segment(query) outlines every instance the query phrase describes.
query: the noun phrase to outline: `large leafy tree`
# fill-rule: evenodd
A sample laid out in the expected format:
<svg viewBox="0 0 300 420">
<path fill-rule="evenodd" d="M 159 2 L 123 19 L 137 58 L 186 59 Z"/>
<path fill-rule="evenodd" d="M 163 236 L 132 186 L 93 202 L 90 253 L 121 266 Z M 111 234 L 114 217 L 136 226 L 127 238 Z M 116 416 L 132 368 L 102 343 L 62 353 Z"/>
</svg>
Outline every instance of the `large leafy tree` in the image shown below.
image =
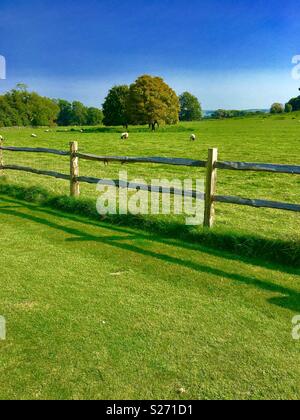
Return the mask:
<svg viewBox="0 0 300 420">
<path fill-rule="evenodd" d="M 163 123 L 168 124 L 175 124 L 178 122 L 179 114 L 179 100 L 175 92 L 166 84 L 162 78 L 145 75 L 138 78 L 130 87 L 128 105 L 128 112 L 130 117 L 130 121 L 134 124 L 148 124 L 155 130 L 156 125 Z"/>
<path fill-rule="evenodd" d="M 109 126 L 113 126 L 118 125 L 127 126 L 129 122 L 129 118 L 127 106 L 128 102 L 129 91 L 129 87 L 126 85 L 122 85 L 118 86 L 114 86 L 109 92 L 107 96 L 103 105 L 103 113 L 104 117 L 103 121 L 104 125 Z"/>
<path fill-rule="evenodd" d="M 184 92 L 179 98 L 180 106 L 180 120 L 183 121 L 196 121 L 201 120 L 202 116 L 202 110 L 201 105 L 199 101 L 195 96 L 188 92 Z"/>
</svg>

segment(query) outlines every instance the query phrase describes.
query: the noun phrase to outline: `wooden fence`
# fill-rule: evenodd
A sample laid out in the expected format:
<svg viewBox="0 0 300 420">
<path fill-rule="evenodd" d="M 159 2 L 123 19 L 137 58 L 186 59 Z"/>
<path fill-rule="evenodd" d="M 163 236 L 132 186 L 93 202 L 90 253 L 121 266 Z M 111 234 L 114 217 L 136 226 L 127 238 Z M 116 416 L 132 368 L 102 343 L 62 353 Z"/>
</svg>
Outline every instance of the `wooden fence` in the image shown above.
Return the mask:
<svg viewBox="0 0 300 420">
<path fill-rule="evenodd" d="M 216 194 L 217 180 L 217 170 L 249 171 L 275 173 L 296 175 L 300 175 L 300 166 L 251 163 L 241 162 L 226 162 L 218 160 L 218 149 L 208 149 L 208 161 L 195 160 L 180 158 L 144 157 L 134 157 L 100 156 L 79 152 L 77 142 L 70 143 L 70 151 L 65 151 L 43 148 L 11 147 L 5 147 L 0 139 L 0 171 L 12 170 L 15 171 L 20 171 L 47 176 L 70 181 L 70 195 L 74 197 L 79 197 L 80 193 L 80 183 L 98 184 L 111 185 L 111 181 L 102 179 L 82 176 L 79 175 L 79 159 L 108 163 L 111 162 L 118 162 L 122 164 L 144 163 L 151 164 L 159 164 L 190 167 L 206 168 L 206 183 L 205 194 L 200 197 L 196 191 L 192 191 L 188 192 L 174 189 L 169 190 L 159 186 L 154 192 L 170 192 L 174 195 L 188 195 L 197 198 L 205 198 L 205 207 L 204 226 L 210 228 L 213 226 L 215 219 L 215 203 L 221 203 L 248 206 L 259 208 L 266 208 L 283 210 L 296 212 L 300 212 L 300 205 L 272 201 L 253 199 L 247 199 L 234 196 L 222 196 Z M 70 174 L 64 174 L 52 171 L 40 170 L 29 167 L 25 167 L 16 165 L 5 165 L 3 157 L 3 151 L 15 152 L 38 153 L 43 153 L 61 156 L 70 156 Z M 139 189 L 151 192 L 154 188 L 149 185 L 137 186 L 117 180 L 114 184 L 120 188 L 128 188 Z"/>
</svg>

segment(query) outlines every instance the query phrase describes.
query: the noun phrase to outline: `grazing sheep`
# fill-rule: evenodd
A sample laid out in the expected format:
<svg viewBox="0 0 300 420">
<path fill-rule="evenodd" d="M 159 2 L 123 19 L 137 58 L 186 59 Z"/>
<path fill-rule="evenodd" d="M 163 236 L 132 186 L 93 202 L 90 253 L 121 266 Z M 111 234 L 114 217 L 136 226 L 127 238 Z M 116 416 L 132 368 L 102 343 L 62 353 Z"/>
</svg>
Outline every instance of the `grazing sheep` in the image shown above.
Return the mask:
<svg viewBox="0 0 300 420">
<path fill-rule="evenodd" d="M 31 134 L 31 137 L 36 138 L 37 138 L 37 135 L 35 134 Z"/>
<path fill-rule="evenodd" d="M 129 133 L 127 132 L 123 133 L 122 132 L 121 139 L 122 140 L 127 140 L 129 137 Z"/>
<path fill-rule="evenodd" d="M 190 137 L 191 142 L 192 141 L 196 141 L 196 135 L 194 134 L 193 133 Z"/>
<path fill-rule="evenodd" d="M 51 131 L 48 129 L 44 131 L 47 133 Z"/>
<path fill-rule="evenodd" d="M 0 136 L 0 142 L 5 140 L 4 139 L 4 138 L 1 134 Z"/>
</svg>

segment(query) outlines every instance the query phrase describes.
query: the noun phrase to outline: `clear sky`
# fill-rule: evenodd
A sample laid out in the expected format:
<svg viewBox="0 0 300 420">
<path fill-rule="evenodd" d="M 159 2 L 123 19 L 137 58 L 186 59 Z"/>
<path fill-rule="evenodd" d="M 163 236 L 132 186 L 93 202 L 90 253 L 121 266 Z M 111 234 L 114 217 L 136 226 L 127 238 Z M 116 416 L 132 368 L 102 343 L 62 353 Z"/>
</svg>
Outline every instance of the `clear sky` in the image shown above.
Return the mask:
<svg viewBox="0 0 300 420">
<path fill-rule="evenodd" d="M 141 74 L 149 73 L 161 76 L 179 93 L 188 90 L 198 96 L 205 109 L 228 108 L 268 108 L 273 101 L 286 101 L 296 95 L 300 82 L 292 78 L 292 57 L 300 54 L 300 0 L 111 0 L 0 0 L 0 55 L 5 56 L 7 63 L 7 80 L 0 80 L 0 92 L 7 90 L 19 82 L 27 83 L 31 89 L 48 96 L 82 100 L 85 104 L 100 106 L 109 88 L 115 84 L 131 83 Z"/>
</svg>

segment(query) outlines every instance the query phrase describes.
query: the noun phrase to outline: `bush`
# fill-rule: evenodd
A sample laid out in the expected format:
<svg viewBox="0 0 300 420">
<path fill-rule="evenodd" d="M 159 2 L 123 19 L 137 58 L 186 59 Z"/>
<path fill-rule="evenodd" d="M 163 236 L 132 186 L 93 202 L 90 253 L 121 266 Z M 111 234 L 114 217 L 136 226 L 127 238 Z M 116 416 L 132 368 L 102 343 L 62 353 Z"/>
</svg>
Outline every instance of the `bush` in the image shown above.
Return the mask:
<svg viewBox="0 0 300 420">
<path fill-rule="evenodd" d="M 293 110 L 293 106 L 289 103 L 288 102 L 285 106 L 285 112 L 287 113 L 291 113 Z"/>
<path fill-rule="evenodd" d="M 280 114 L 284 113 L 285 108 L 284 108 L 283 104 L 279 103 L 274 103 L 271 107 L 270 113 L 271 112 L 273 114 Z"/>
</svg>

